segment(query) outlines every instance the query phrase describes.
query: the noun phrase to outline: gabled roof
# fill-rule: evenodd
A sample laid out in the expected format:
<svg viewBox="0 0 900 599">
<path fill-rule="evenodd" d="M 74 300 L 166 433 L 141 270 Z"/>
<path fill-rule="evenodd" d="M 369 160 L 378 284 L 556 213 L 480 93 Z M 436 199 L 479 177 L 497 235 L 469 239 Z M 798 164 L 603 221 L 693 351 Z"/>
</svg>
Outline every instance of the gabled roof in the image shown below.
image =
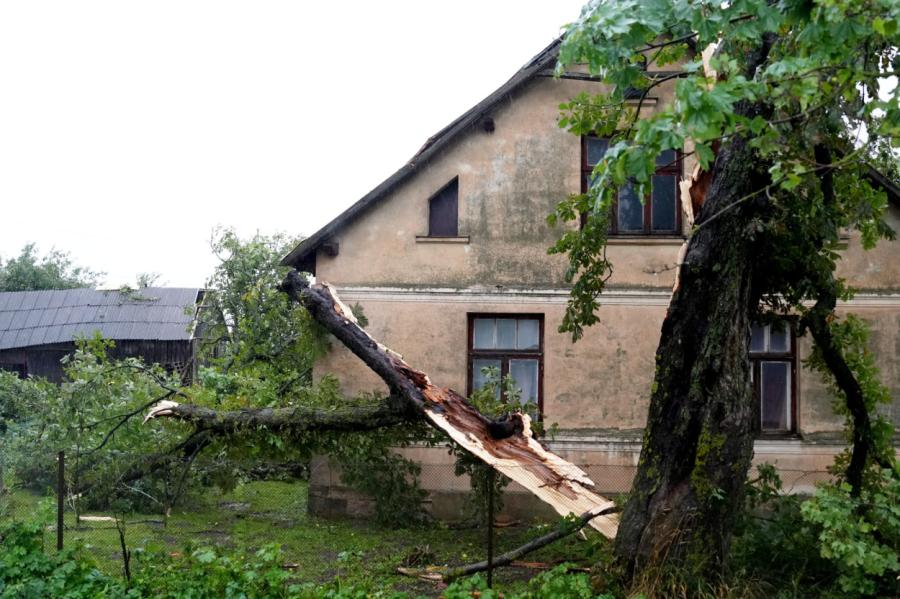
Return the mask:
<svg viewBox="0 0 900 599">
<path fill-rule="evenodd" d="M 105 338 L 116 340 L 188 340 L 192 338 L 193 309 L 201 292 L 199 288 L 144 288 L 126 293 L 116 290 L 72 289 L 0 293 L 0 350 L 56 343 L 70 342 L 76 337 L 90 337 L 98 332 Z"/>
<path fill-rule="evenodd" d="M 538 75 L 547 74 L 547 70 L 555 65 L 562 37 L 555 40 L 526 64 L 504 84 L 486 98 L 427 140 L 421 149 L 401 168 L 363 197 L 323 227 L 297 245 L 280 263 L 285 266 L 292 266 L 299 269 L 309 265 L 317 249 L 345 226 L 366 210 L 377 203 L 417 172 L 420 165 L 426 164 L 434 155 L 438 154 L 474 125 L 490 114 L 497 105 Z M 900 208 L 900 186 L 874 168 L 869 166 L 867 177 L 874 186 L 885 191 L 891 203 Z"/>
<path fill-rule="evenodd" d="M 558 54 L 561 38 L 558 38 L 533 58 L 505 83 L 486 98 L 427 140 L 423 147 L 400 169 L 318 231 L 303 241 L 281 261 L 281 265 L 298 267 L 315 254 L 316 249 L 364 211 L 384 198 L 397 187 L 413 175 L 421 165 L 426 164 L 435 155 L 439 153 L 484 117 L 489 115 L 498 104 L 506 99 L 543 70 L 554 65 Z"/>
</svg>

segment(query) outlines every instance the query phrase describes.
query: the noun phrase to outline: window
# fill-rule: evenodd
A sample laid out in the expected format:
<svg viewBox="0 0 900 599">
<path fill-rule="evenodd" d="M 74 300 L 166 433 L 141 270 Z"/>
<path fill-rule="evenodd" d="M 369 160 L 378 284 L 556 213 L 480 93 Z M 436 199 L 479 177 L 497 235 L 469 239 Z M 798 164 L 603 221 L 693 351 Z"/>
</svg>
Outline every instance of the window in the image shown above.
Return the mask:
<svg viewBox="0 0 900 599">
<path fill-rule="evenodd" d="M 679 184 L 681 173 L 681 153 L 669 149 L 656 158 L 656 171 L 651 180 L 651 192 L 642 204 L 632 185 L 628 183 L 619 190 L 617 199 L 613 204 L 609 233 L 623 235 L 681 235 L 681 214 Z M 586 136 L 582 138 L 582 193 L 587 191 L 594 166 L 602 159 L 608 149 L 609 140 L 605 138 Z"/>
<path fill-rule="evenodd" d="M 520 403 L 536 403 L 542 412 L 543 330 L 543 315 L 506 315 L 484 314 L 469 316 L 468 369 L 468 393 L 480 389 L 487 381 L 482 369 L 492 366 L 499 371 L 501 378 L 511 375 L 520 391 Z"/>
<path fill-rule="evenodd" d="M 428 237 L 456 237 L 458 233 L 458 178 L 455 178 L 429 199 L 429 220 Z"/>
<path fill-rule="evenodd" d="M 763 433 L 784 433 L 796 431 L 796 364 L 795 341 L 792 327 L 786 321 L 764 325 L 755 323 L 752 327 L 750 349 L 751 375 L 758 414 L 755 421 L 758 430 Z"/>
</svg>

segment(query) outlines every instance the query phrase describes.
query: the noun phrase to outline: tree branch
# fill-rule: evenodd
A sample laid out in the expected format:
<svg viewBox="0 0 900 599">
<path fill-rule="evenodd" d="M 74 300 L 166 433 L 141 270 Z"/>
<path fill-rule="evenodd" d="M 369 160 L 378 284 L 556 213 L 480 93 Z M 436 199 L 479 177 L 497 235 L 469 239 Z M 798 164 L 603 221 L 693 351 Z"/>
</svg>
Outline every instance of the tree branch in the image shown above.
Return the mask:
<svg viewBox="0 0 900 599">
<path fill-rule="evenodd" d="M 497 567 L 505 566 L 525 555 L 579 531 L 589 524 L 591 520 L 600 516 L 617 513 L 620 509 L 614 506 L 600 510 L 584 513 L 575 521 L 564 521 L 554 530 L 542 536 L 535 538 L 520 546 L 496 557 L 492 560 L 491 567 Z M 440 573 L 442 580 L 449 581 L 465 576 L 471 575 L 488 569 L 488 561 L 481 561 L 472 564 L 446 569 Z M 407 575 L 419 576 L 420 572 L 412 570 L 401 569 L 400 572 Z"/>
<path fill-rule="evenodd" d="M 245 430 L 263 428 L 275 432 L 289 431 L 293 432 L 332 431 L 366 431 L 401 424 L 409 421 L 408 417 L 394 408 L 392 400 L 371 405 L 358 405 L 337 410 L 302 406 L 287 408 L 251 408 L 232 411 L 219 411 L 201 406 L 168 402 L 148 413 L 147 418 L 166 417 L 193 423 L 199 431 L 204 431 L 219 435 L 229 435 Z"/>
</svg>

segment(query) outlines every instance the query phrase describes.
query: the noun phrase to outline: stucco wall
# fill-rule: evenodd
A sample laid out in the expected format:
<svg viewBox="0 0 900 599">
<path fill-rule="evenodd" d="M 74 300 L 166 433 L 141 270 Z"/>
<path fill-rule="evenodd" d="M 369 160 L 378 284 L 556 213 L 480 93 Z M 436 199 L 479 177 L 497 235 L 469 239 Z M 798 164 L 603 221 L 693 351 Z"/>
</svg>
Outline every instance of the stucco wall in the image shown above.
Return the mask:
<svg viewBox="0 0 900 599">
<path fill-rule="evenodd" d="M 556 332 L 565 307 L 565 295 L 543 296 L 539 302 L 511 292 L 496 292 L 492 303 L 479 294 L 466 301 L 454 292 L 378 292 L 379 299 L 372 299 L 373 292 L 347 291 L 342 297 L 362 306 L 369 321 L 368 332 L 405 357 L 414 366 L 428 372 L 434 382 L 465 393 L 467 381 L 467 314 L 485 312 L 502 313 L 540 313 L 544 315 L 544 414 L 548 425 L 555 423 L 563 430 L 600 431 L 628 437 L 644 426 L 654 368 L 654 358 L 668 299 L 667 294 L 611 294 L 601 306 L 599 313 L 600 323 L 586 330 L 584 338 L 573 345 L 569 335 Z M 868 322 L 872 330 L 870 345 L 895 403 L 882 410 L 900 425 L 900 309 L 869 295 L 842 308 L 842 312 L 853 312 Z M 817 437 L 842 430 L 842 421 L 832 410 L 833 399 L 817 374 L 802 367 L 802 361 L 810 355 L 810 339 L 798 338 L 798 434 Z M 375 390 L 387 391 L 382 382 L 363 363 L 336 341 L 331 352 L 315 366 L 317 375 L 336 374 L 349 394 Z"/>
<path fill-rule="evenodd" d="M 337 234 L 340 255 L 331 258 L 320 250 L 315 261 L 318 278 L 347 285 L 464 287 L 494 285 L 557 287 L 564 283 L 565 257 L 547 255 L 547 250 L 563 231 L 546 224 L 546 218 L 562 198 L 580 191 L 581 147 L 579 138 L 557 127 L 558 105 L 582 91 L 598 92 L 597 83 L 539 78 L 493 113 L 495 131 L 489 134 L 475 128 L 429 164 L 423 165 L 413 178 Z M 648 245 L 612 245 L 609 253 L 618 263 L 612 284 L 626 286 L 671 287 L 672 267 L 681 241 L 676 239 Z M 459 179 L 459 236 L 469 236 L 469 243 L 424 243 L 415 238 L 427 234 L 428 198 L 457 175 Z M 659 104 L 649 106 L 643 113 L 648 114 L 672 95 L 671 83 L 660 87 Z M 692 168 L 691 158 L 686 159 L 685 170 Z"/>
<path fill-rule="evenodd" d="M 568 335 L 557 333 L 567 298 L 564 257 L 545 253 L 563 231 L 548 226 L 545 219 L 561 199 L 580 190 L 581 140 L 557 127 L 558 105 L 581 91 L 597 92 L 596 83 L 538 78 L 492 113 L 496 130 L 489 134 L 474 128 L 430 163 L 421 165 L 417 174 L 338 233 L 339 255 L 332 257 L 320 251 L 316 258 L 317 278 L 336 284 L 345 302 L 361 304 L 369 321 L 368 331 L 431 376 L 433 382 L 465 393 L 467 381 L 467 313 L 539 313 L 544 315 L 544 415 L 547 425 L 556 424 L 570 440 L 554 447 L 587 470 L 606 492 L 623 491 L 630 485 L 646 415 L 661 324 L 666 312 L 681 238 L 643 238 L 612 239 L 607 252 L 615 268 L 609 291 L 601 299 L 600 324 L 588 329 L 583 340 L 573 345 Z M 863 251 L 857 234 L 848 238 L 839 274 L 866 293 L 841 309 L 859 314 L 873 326 L 872 346 L 895 403 L 884 410 L 900 426 L 900 260 L 896 260 L 900 242 L 884 242 L 870 252 Z M 797 428 L 800 438 L 757 442 L 756 461 L 777 462 L 788 487 L 808 492 L 840 449 L 842 420 L 833 414 L 831 397 L 816 375 L 798 364 Z M 427 233 L 429 197 L 456 176 L 459 180 L 459 238 L 450 242 L 417 239 Z M 381 381 L 337 342 L 330 353 L 314 367 L 316 375 L 336 374 L 347 393 L 385 389 Z M 349 511 L 365 512 L 364 499 L 342 488 L 336 471 L 320 460 L 312 471 L 311 502 L 326 507 L 343 501 Z M 432 509 L 440 516 L 458 512 L 467 485 L 447 474 L 422 481 L 431 492 Z M 429 469 L 449 468 L 444 449 L 411 449 L 406 452 Z M 888 222 L 900 232 L 900 210 L 891 206 Z M 798 340 L 798 360 L 809 356 L 809 339 Z M 670 99 L 672 86 L 662 87 L 658 107 Z M 694 167 L 688 159 L 683 170 Z"/>
<path fill-rule="evenodd" d="M 582 340 L 573 345 L 569 335 L 556 332 L 565 307 L 563 296 L 546 303 L 514 303 L 458 302 L 439 297 L 406 301 L 400 299 L 371 301 L 347 292 L 347 299 L 361 304 L 370 323 L 367 330 L 376 338 L 406 357 L 412 365 L 427 372 L 436 384 L 453 388 L 465 395 L 467 380 L 467 313 L 544 313 L 544 413 L 548 423 L 555 423 L 564 428 L 595 429 L 635 429 L 643 426 L 654 368 L 654 357 L 660 328 L 665 312 L 663 297 L 654 305 L 635 306 L 611 305 L 601 307 L 601 323 L 589 329 Z M 344 390 L 350 394 L 375 389 L 386 390 L 380 380 L 341 344 L 334 343 L 331 352 L 316 365 L 316 373 L 337 373 L 344 383 Z"/>
</svg>

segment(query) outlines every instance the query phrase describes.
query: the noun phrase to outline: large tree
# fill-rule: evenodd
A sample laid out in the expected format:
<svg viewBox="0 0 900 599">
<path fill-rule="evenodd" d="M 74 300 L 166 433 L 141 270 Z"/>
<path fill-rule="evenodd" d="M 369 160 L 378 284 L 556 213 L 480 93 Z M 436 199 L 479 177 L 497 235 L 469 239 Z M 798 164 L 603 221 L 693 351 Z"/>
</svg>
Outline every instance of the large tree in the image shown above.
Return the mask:
<svg viewBox="0 0 900 599">
<path fill-rule="evenodd" d="M 690 565 L 705 573 L 720 566 L 727 555 L 733 522 L 741 504 L 753 447 L 748 349 L 751 321 L 772 312 L 801 314 L 801 327 L 810 329 L 854 416 L 854 447 L 846 477 L 858 489 L 866 463 L 883 457 L 873 451 L 864 394 L 830 329 L 836 303 L 848 290 L 835 275 L 841 231 L 859 229 L 865 247 L 893 234 L 883 220 L 886 194 L 869 183 L 876 178 L 870 163 L 881 151 L 892 157 L 900 127 L 896 78 L 899 4 L 888 0 L 691 2 L 687 0 L 603 0 L 587 3 L 578 21 L 569 27 L 561 52 L 560 64 L 583 63 L 608 86 L 603 94 L 573 100 L 562 122 L 576 134 L 594 133 L 612 138 L 610 150 L 596 168 L 590 192 L 563 202 L 553 219 L 574 220 L 580 212 L 588 215 L 586 226 L 567 233 L 554 250 L 569 254 L 574 291 L 563 327 L 579 337 L 583 326 L 596 322 L 597 299 L 611 271 L 604 254 L 610 210 L 617 188 L 631 181 L 641 197 L 662 151 L 688 149 L 699 163 L 686 207 L 694 223 L 681 261 L 679 282 L 663 324 L 644 442 L 637 475 L 616 540 L 616 551 L 629 573 L 667 564 Z M 646 98 L 658 85 L 675 79 L 675 102 L 641 119 L 631 100 Z"/>
</svg>

